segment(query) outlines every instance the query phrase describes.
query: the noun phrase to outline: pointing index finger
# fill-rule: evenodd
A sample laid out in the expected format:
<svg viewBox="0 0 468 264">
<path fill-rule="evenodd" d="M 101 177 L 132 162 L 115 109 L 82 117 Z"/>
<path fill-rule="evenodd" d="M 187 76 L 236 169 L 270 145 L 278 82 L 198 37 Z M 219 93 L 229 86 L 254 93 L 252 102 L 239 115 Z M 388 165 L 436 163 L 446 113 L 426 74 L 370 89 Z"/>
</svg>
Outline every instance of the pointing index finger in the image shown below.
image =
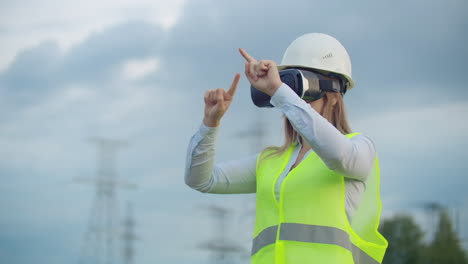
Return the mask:
<svg viewBox="0 0 468 264">
<path fill-rule="evenodd" d="M 238 72 L 235 76 L 233 81 L 228 91 L 227 92 L 229 95 L 234 96 L 234 94 L 237 88 L 238 83 L 240 79 L 240 75 Z"/>
<path fill-rule="evenodd" d="M 239 47 L 239 51 L 244 58 L 245 58 L 247 62 L 252 62 L 257 61 L 247 53 L 244 49 L 240 48 Z"/>
</svg>

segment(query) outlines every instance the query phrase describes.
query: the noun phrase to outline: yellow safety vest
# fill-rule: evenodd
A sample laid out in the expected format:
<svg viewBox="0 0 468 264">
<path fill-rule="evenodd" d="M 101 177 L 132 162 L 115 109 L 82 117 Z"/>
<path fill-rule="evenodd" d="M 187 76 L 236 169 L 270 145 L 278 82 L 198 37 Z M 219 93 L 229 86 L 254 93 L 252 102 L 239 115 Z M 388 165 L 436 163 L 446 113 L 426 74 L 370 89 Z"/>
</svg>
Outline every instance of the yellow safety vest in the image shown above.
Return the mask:
<svg viewBox="0 0 468 264">
<path fill-rule="evenodd" d="M 257 160 L 256 177 L 256 218 L 251 256 L 252 264 L 298 264 L 307 263 L 330 264 L 374 264 L 381 263 L 388 244 L 386 240 L 378 231 L 381 210 L 379 165 L 377 159 L 372 173 L 366 181 L 366 189 L 362 196 L 360 205 L 353 216 L 352 223 L 349 222 L 345 211 L 345 185 L 343 175 L 329 169 L 315 152 L 311 153 L 288 173 L 281 186 L 279 202 L 275 196 L 275 185 L 277 180 L 289 161 L 296 143 L 293 143 L 284 154 L 271 156 L 264 158 L 271 151 L 264 151 Z M 350 138 L 358 133 L 346 135 Z"/>
</svg>

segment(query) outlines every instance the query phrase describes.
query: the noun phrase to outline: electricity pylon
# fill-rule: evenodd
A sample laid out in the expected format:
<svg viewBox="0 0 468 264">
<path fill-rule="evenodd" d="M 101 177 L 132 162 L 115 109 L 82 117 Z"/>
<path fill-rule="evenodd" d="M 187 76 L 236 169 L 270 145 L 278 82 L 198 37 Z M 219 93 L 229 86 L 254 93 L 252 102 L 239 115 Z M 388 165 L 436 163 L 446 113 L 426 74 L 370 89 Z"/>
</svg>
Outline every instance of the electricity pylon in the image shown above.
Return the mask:
<svg viewBox="0 0 468 264">
<path fill-rule="evenodd" d="M 78 178 L 77 181 L 91 183 L 95 185 L 95 193 L 84 238 L 84 242 L 79 262 L 81 264 L 115 264 L 114 255 L 115 239 L 118 229 L 115 223 L 118 223 L 117 216 L 118 207 L 116 201 L 116 191 L 117 187 L 135 188 L 135 185 L 122 182 L 117 180 L 116 165 L 116 161 L 115 156 L 117 151 L 126 144 L 125 142 L 100 138 L 93 138 L 89 140 L 97 146 L 97 174 L 94 179 L 84 178 Z"/>
<path fill-rule="evenodd" d="M 227 238 L 226 230 L 226 226 L 228 211 L 228 209 L 213 205 L 207 208 L 211 213 L 215 221 L 216 226 L 215 231 L 216 235 L 209 241 L 199 244 L 198 247 L 211 252 L 212 263 L 221 264 L 228 264 L 233 263 L 235 257 L 244 250 L 235 243 Z"/>
<path fill-rule="evenodd" d="M 133 217 L 133 213 L 132 206 L 130 202 L 128 202 L 127 207 L 126 219 L 124 221 L 123 244 L 123 263 L 126 264 L 132 264 L 134 263 L 134 259 L 135 251 L 133 245 L 133 241 L 137 240 L 139 238 L 135 235 L 134 231 L 136 223 Z"/>
</svg>

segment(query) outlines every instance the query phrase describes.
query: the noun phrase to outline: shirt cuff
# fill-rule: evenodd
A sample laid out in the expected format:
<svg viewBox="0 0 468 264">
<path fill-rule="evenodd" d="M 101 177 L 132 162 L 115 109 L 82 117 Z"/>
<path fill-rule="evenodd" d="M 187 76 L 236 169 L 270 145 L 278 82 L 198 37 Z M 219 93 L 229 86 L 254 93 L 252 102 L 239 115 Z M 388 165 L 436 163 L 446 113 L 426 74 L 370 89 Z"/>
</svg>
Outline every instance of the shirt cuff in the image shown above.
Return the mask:
<svg viewBox="0 0 468 264">
<path fill-rule="evenodd" d="M 201 138 L 208 137 L 212 138 L 216 137 L 216 136 L 218 132 L 218 128 L 220 127 L 211 127 L 207 126 L 202 122 L 199 129 L 199 133 L 201 137 Z"/>
<path fill-rule="evenodd" d="M 282 84 L 271 98 L 270 103 L 275 107 L 280 107 L 287 104 L 297 104 L 302 102 L 302 100 L 287 84 L 283 83 Z"/>
</svg>

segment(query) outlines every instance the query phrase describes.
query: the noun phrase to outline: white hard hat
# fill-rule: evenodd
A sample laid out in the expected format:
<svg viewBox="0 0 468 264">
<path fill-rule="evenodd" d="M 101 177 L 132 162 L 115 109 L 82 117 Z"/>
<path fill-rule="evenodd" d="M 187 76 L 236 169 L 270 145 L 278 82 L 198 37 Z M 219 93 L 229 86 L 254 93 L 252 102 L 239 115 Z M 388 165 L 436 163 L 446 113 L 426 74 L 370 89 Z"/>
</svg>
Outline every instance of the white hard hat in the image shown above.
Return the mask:
<svg viewBox="0 0 468 264">
<path fill-rule="evenodd" d="M 338 40 L 331 36 L 320 33 L 309 33 L 301 36 L 292 42 L 286 50 L 280 65 L 278 65 L 278 69 L 281 70 L 287 68 L 307 68 L 339 74 L 347 80 L 347 89 L 351 89 L 354 85 L 354 82 L 351 76 L 351 63 L 350 58 L 346 50 Z"/>
</svg>

